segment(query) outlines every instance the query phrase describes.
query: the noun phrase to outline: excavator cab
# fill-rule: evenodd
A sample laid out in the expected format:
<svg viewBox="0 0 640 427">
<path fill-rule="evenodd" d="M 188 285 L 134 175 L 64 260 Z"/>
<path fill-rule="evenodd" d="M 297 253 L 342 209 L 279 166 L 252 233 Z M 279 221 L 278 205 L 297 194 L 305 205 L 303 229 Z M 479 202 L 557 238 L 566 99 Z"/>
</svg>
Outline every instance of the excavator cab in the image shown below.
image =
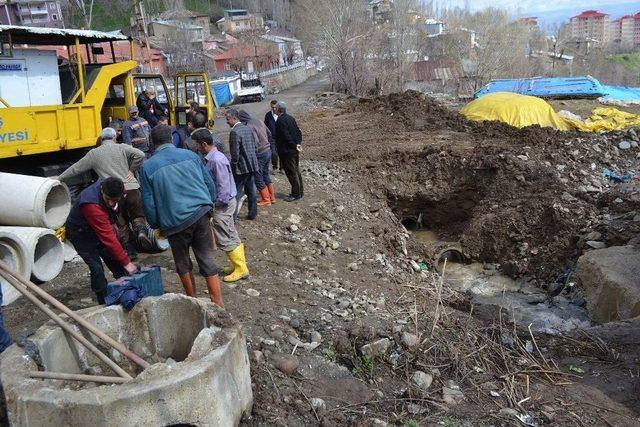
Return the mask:
<svg viewBox="0 0 640 427">
<path fill-rule="evenodd" d="M 175 105 L 174 109 L 175 123 L 178 126 L 186 126 L 187 120 L 187 112 L 191 110 L 193 102 L 198 104 L 198 110 L 207 116 L 207 128 L 213 128 L 214 120 L 214 104 L 208 79 L 206 73 L 188 72 L 177 74 L 174 80 Z"/>
</svg>

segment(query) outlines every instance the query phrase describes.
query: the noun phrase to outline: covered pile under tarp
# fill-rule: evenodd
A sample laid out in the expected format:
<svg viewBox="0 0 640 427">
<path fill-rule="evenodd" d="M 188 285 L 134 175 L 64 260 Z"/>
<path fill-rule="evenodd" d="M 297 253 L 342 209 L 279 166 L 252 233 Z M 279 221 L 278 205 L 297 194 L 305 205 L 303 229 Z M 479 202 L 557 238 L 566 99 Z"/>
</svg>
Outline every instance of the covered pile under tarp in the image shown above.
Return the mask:
<svg viewBox="0 0 640 427">
<path fill-rule="evenodd" d="M 584 121 L 576 120 L 558 115 L 546 101 L 540 98 L 508 92 L 499 92 L 486 95 L 469 103 L 459 111 L 468 119 L 476 121 L 500 121 L 519 128 L 535 125 L 552 128 L 564 131 L 575 130 L 586 132 L 594 132 L 620 130 L 635 126 L 640 126 L 640 116 L 629 113 L 613 108 L 596 108 L 593 112 L 591 117 Z"/>
<path fill-rule="evenodd" d="M 500 121 L 519 128 L 535 125 L 543 127 L 551 127 L 560 130 L 570 131 L 573 127 L 557 114 L 547 102 L 540 98 L 509 92 L 496 92 L 481 97 L 470 102 L 460 111 L 467 119 L 477 121 Z"/>
</svg>

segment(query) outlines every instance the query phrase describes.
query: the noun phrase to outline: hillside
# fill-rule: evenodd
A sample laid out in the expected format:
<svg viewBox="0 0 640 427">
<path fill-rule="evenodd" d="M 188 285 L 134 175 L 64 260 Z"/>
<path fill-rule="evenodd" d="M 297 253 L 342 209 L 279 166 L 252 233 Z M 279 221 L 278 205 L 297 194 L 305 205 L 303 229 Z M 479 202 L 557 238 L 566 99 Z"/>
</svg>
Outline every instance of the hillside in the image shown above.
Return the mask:
<svg viewBox="0 0 640 427">
<path fill-rule="evenodd" d="M 99 30 L 110 31 L 118 29 L 125 29 L 129 27 L 134 5 L 134 1 L 124 0 L 94 0 L 93 12 L 92 29 Z M 221 15 L 224 9 L 217 4 L 209 0 L 184 0 L 183 2 L 186 9 L 199 13 L 209 13 L 213 15 Z M 67 27 L 79 28 L 83 26 L 82 16 L 68 4 L 65 8 L 65 18 Z M 148 15 L 153 16 L 166 10 L 166 3 L 162 0 L 146 0 L 144 3 Z"/>
</svg>

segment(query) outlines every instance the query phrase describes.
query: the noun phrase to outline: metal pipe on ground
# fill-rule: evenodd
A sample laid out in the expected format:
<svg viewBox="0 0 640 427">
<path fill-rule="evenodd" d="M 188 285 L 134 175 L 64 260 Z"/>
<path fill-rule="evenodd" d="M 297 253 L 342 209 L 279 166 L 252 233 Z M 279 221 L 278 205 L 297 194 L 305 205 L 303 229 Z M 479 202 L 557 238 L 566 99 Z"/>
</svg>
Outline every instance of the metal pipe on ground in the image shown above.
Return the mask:
<svg viewBox="0 0 640 427">
<path fill-rule="evenodd" d="M 128 382 L 129 380 L 125 378 L 119 377 L 102 376 L 78 374 L 72 374 L 55 372 L 41 371 L 30 371 L 28 375 L 33 378 L 63 380 L 67 380 L 87 382 L 110 383 L 115 383 L 120 384 Z"/>
<path fill-rule="evenodd" d="M 14 234 L 10 232 L 0 231 L 0 261 L 9 265 L 25 278 L 31 276 L 32 260 L 28 253 L 27 249 L 19 238 Z M 12 286 L 0 276 L 0 285 L 2 289 L 3 297 L 3 305 L 7 305 L 13 302 L 19 298 L 21 294 Z"/>
<path fill-rule="evenodd" d="M 28 258 L 30 259 L 32 267 L 30 277 L 36 283 L 43 283 L 52 280 L 61 272 L 64 262 L 64 249 L 62 244 L 53 231 L 45 228 L 27 227 L 4 227 L 0 226 L 0 233 L 8 233 L 12 235 L 21 242 L 26 249 Z"/>
<path fill-rule="evenodd" d="M 107 335 L 95 326 L 40 288 L 22 277 L 14 270 L 5 263 L 0 262 L 0 272 L 7 273 L 36 294 L 71 318 L 81 326 L 85 328 L 109 346 L 119 352 L 145 370 L 150 364 L 125 346 Z"/>
<path fill-rule="evenodd" d="M 73 327 L 30 292 L 28 286 L 23 285 L 22 280 L 18 280 L 10 271 L 11 269 L 4 263 L 0 261 L 0 274 L 6 280 L 35 305 L 40 310 L 49 317 L 65 331 L 84 346 L 116 373 L 123 378 L 131 379 L 132 377 L 118 365 L 84 337 L 82 334 L 73 329 Z M 30 284 L 36 289 L 37 285 Z"/>
<path fill-rule="evenodd" d="M 15 226 L 38 227 L 57 229 L 64 225 L 71 208 L 71 198 L 68 188 L 59 181 L 47 178 L 6 173 L 0 173 L 0 224 Z"/>
</svg>

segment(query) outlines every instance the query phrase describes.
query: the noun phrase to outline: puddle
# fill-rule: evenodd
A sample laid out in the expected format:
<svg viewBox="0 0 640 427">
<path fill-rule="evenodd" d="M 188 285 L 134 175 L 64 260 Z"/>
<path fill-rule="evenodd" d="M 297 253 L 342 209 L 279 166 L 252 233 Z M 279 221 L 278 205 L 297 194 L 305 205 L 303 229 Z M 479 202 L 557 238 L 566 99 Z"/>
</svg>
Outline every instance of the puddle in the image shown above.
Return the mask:
<svg viewBox="0 0 640 427">
<path fill-rule="evenodd" d="M 416 239 L 420 241 L 425 243 L 438 241 L 439 239 L 436 233 L 432 231 L 428 230 L 415 230 L 417 231 L 413 231 L 413 234 Z"/>
<path fill-rule="evenodd" d="M 570 304 L 569 300 L 563 297 L 550 299 L 544 291 L 530 286 L 521 280 L 515 280 L 503 274 L 492 264 L 453 262 L 449 259 L 444 272 L 444 280 L 447 285 L 468 296 L 472 304 L 476 307 L 475 311 L 492 317 L 497 314 L 501 308 L 507 310 L 511 319 L 515 320 L 516 324 L 526 327 L 530 325 L 533 331 L 554 334 L 570 331 L 577 328 L 586 328 L 591 326 L 586 310 L 576 305 Z M 412 233 L 416 239 L 428 245 L 438 241 L 438 236 L 430 230 L 413 230 Z M 442 271 L 442 261 L 438 266 Z"/>
</svg>

